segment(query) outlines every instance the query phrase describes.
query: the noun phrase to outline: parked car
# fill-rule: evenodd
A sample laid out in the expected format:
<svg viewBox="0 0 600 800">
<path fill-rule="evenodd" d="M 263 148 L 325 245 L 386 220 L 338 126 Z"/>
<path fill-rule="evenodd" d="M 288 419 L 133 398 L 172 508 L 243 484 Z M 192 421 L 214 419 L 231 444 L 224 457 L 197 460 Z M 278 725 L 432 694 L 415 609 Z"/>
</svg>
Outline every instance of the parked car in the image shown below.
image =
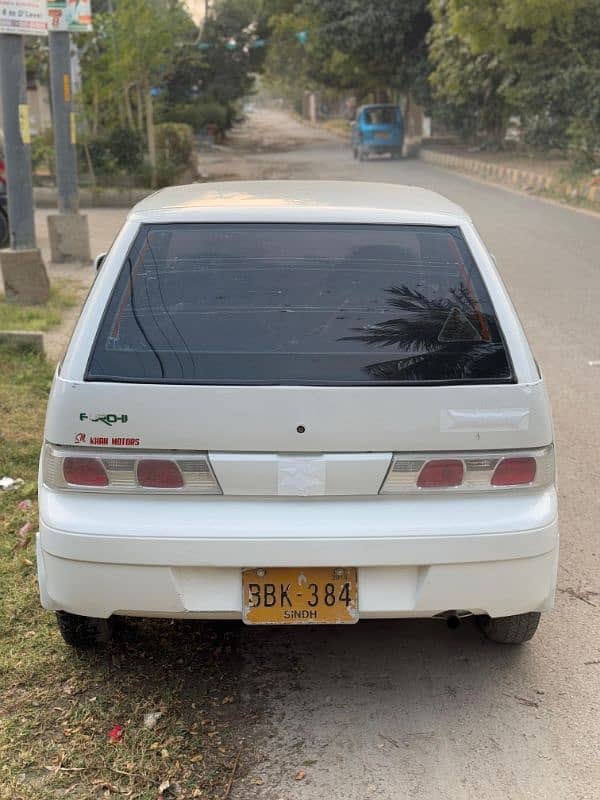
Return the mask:
<svg viewBox="0 0 600 800">
<path fill-rule="evenodd" d="M 240 619 L 249 624 L 350 623 L 369 618 L 437 617 L 453 625 L 471 615 L 494 642 L 520 643 L 532 637 L 541 614 L 553 605 L 558 557 L 558 536 L 552 423 L 545 385 L 494 263 L 465 211 L 440 195 L 419 188 L 378 183 L 267 181 L 177 186 L 152 194 L 133 209 L 101 266 L 53 384 L 48 407 L 40 471 L 37 558 L 42 605 L 56 612 L 65 641 L 81 648 L 107 639 L 114 615 Z"/>
<path fill-rule="evenodd" d="M 364 105 L 358 109 L 352 127 L 352 148 L 354 157 L 363 160 L 372 154 L 377 155 L 389 154 L 394 158 L 402 158 L 404 142 L 404 123 L 401 110 L 398 106 L 389 104 Z"/>
<path fill-rule="evenodd" d="M 6 176 L 6 167 L 4 157 L 4 141 L 2 132 L 0 129 L 0 248 L 8 246 L 9 240 L 9 229 L 7 203 Z"/>
</svg>

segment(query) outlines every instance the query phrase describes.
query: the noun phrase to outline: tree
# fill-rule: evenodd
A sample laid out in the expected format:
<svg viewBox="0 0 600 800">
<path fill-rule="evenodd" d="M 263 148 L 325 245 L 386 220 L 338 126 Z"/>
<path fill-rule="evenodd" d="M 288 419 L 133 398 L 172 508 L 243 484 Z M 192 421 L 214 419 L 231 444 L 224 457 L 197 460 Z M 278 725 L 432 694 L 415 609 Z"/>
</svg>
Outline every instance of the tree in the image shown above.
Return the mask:
<svg viewBox="0 0 600 800">
<path fill-rule="evenodd" d="M 371 94 L 383 100 L 389 89 L 419 94 L 419 100 L 428 87 L 424 79 L 427 69 L 425 36 L 431 22 L 426 0 L 388 0 L 384 3 L 373 0 L 300 0 L 286 3 L 275 0 L 277 9 L 270 19 L 272 36 L 267 65 L 268 74 L 281 82 L 304 84 L 303 88 L 355 89 L 363 96 Z M 296 35 L 300 30 L 307 33 L 306 42 L 299 42 Z"/>
<path fill-rule="evenodd" d="M 94 21 L 94 33 L 78 36 L 81 58 L 84 109 L 89 136 L 106 144 L 111 137 L 114 142 L 126 142 L 129 130 L 131 143 L 141 138 L 145 141 L 153 186 L 156 180 L 156 150 L 154 138 L 155 95 L 162 93 L 167 76 L 175 70 L 177 64 L 194 45 L 199 32 L 180 0 L 115 0 L 111 3 L 98 0 Z"/>
<path fill-rule="evenodd" d="M 434 93 L 433 109 L 437 121 L 469 139 L 479 132 L 498 146 L 501 141 L 512 109 L 502 90 L 514 74 L 510 65 L 504 62 L 502 51 L 479 49 L 475 52 L 470 48 L 468 39 L 457 31 L 450 5 L 444 0 L 433 0 L 431 7 L 433 15 L 433 24 L 428 36 L 429 58 L 434 68 L 430 76 L 430 80 Z"/>
<path fill-rule="evenodd" d="M 407 93 L 414 88 L 415 78 L 422 70 L 426 54 L 425 36 L 431 21 L 425 0 L 388 0 L 384 3 L 364 0 L 304 0 L 303 4 L 307 11 L 318 15 L 320 23 L 319 40 L 322 47 L 342 53 L 350 59 L 355 66 L 354 74 L 362 76 L 359 87 L 365 94 L 371 92 L 382 95 L 391 87 Z"/>
<path fill-rule="evenodd" d="M 114 33 L 118 70 L 127 82 L 124 87 L 124 98 L 128 124 L 132 127 L 136 126 L 133 116 L 130 91 L 135 93 L 138 118 L 137 126 L 141 129 L 144 118 L 149 161 L 152 173 L 152 185 L 156 184 L 156 168 L 157 164 L 154 131 L 154 109 L 153 94 L 160 91 L 161 83 L 170 66 L 175 60 L 180 49 L 185 43 L 192 44 L 198 32 L 184 7 L 176 0 L 164 3 L 159 0 L 127 0 L 118 3 L 114 17 Z"/>
<path fill-rule="evenodd" d="M 434 67 L 431 78 L 440 111 L 460 125 L 461 119 L 471 133 L 476 126 L 499 144 L 509 114 L 519 115 L 526 142 L 539 147 L 570 147 L 584 158 L 592 159 L 600 144 L 600 6 L 596 0 L 481 0 L 432 0 L 433 26 L 430 35 L 430 57 Z M 476 121 L 477 125 L 469 125 L 470 120 Z"/>
</svg>

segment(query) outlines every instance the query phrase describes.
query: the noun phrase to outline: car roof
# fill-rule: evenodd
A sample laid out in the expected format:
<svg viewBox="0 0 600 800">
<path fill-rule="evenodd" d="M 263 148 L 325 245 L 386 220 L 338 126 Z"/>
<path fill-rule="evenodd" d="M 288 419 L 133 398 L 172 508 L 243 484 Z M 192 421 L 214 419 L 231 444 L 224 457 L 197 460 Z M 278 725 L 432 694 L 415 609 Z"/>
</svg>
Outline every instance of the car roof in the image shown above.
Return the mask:
<svg viewBox="0 0 600 800">
<path fill-rule="evenodd" d="M 370 104 L 365 104 L 358 107 L 357 112 L 360 112 L 366 109 L 379 108 L 394 108 L 396 109 L 400 107 L 396 104 L 392 103 L 368 103 Z"/>
<path fill-rule="evenodd" d="M 417 186 L 383 183 L 351 181 L 324 181 L 267 180 L 263 181 L 248 181 L 201 183 L 170 187 L 158 191 L 144 199 L 132 209 L 130 216 L 140 221 L 157 221 L 164 216 L 164 221 L 265 221 L 383 223 L 458 224 L 469 219 L 464 210 L 440 194 Z"/>
</svg>

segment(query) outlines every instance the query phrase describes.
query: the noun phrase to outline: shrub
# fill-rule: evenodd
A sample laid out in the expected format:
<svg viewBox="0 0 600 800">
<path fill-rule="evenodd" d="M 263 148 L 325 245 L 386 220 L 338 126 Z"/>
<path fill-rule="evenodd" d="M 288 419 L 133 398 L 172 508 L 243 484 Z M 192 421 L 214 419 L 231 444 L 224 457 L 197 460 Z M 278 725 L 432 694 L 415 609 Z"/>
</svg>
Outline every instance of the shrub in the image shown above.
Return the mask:
<svg viewBox="0 0 600 800">
<path fill-rule="evenodd" d="M 208 101 L 203 103 L 199 102 L 177 105 L 167 109 L 163 113 L 163 117 L 164 121 L 183 123 L 190 125 L 195 132 L 199 132 L 206 128 L 207 125 L 214 125 L 219 131 L 224 132 L 230 123 L 230 111 L 226 106 L 214 101 Z"/>
<path fill-rule="evenodd" d="M 193 131 L 190 125 L 181 123 L 165 122 L 155 126 L 156 147 L 158 160 L 172 163 L 180 167 L 185 167 L 191 164 L 194 147 L 194 138 Z"/>
<path fill-rule="evenodd" d="M 117 166 L 122 169 L 129 171 L 133 171 L 140 167 L 143 163 L 144 153 L 144 137 L 140 132 L 127 127 L 119 127 L 111 129 L 105 139 L 106 146 L 110 152 Z"/>
<path fill-rule="evenodd" d="M 41 171 L 46 171 L 52 175 L 55 173 L 54 149 L 53 134 L 52 129 L 48 129 L 39 134 L 32 136 L 31 143 L 31 152 L 32 168 L 34 172 Z"/>
<path fill-rule="evenodd" d="M 188 168 L 193 168 L 194 136 L 191 126 L 187 124 L 167 122 L 155 126 L 156 147 L 157 155 L 157 183 L 159 187 L 169 185 Z"/>
</svg>

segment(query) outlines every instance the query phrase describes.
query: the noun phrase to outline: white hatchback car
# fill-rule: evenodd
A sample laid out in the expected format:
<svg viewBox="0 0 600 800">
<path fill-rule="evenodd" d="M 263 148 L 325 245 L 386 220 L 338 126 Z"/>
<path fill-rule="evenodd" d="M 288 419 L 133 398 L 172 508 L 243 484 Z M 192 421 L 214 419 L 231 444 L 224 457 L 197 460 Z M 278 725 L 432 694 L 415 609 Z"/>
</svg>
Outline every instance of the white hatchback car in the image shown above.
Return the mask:
<svg viewBox="0 0 600 800">
<path fill-rule="evenodd" d="M 40 473 L 40 527 L 36 550 L 43 607 L 56 611 L 62 635 L 73 646 L 89 646 L 106 638 L 112 615 L 242 619 L 248 624 L 351 623 L 361 618 L 438 617 L 455 626 L 462 617 L 475 616 L 491 640 L 517 644 L 533 636 L 541 613 L 553 605 L 558 557 L 558 532 L 552 421 L 545 387 L 518 319 L 490 256 L 465 212 L 441 196 L 419 188 L 375 183 L 270 181 L 183 186 L 161 190 L 134 207 L 102 265 L 53 384 L 48 409 Z"/>
</svg>

